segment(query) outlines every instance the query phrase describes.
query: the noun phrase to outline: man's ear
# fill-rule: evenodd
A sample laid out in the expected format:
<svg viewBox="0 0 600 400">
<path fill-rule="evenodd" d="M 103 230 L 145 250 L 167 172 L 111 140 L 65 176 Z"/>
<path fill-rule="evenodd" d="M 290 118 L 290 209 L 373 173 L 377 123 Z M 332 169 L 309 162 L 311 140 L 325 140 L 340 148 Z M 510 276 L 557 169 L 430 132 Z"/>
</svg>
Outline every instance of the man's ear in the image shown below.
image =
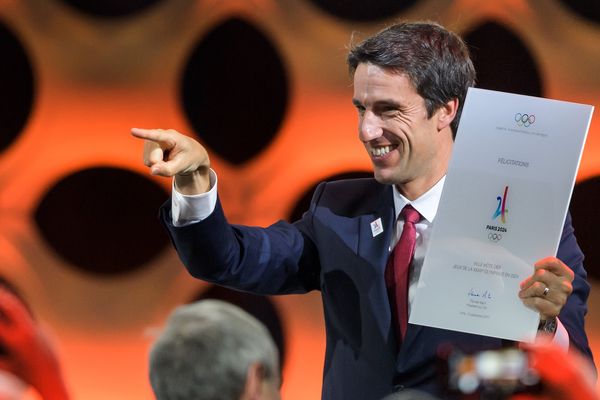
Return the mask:
<svg viewBox="0 0 600 400">
<path fill-rule="evenodd" d="M 258 363 L 252 363 L 249 367 L 247 372 L 245 386 L 242 394 L 239 400 L 259 400 L 263 389 L 262 385 L 264 378 L 264 373 L 263 366 Z"/>
<path fill-rule="evenodd" d="M 438 125 L 438 130 L 440 131 L 450 126 L 453 120 L 455 119 L 459 104 L 458 98 L 454 98 L 449 101 L 440 107 L 436 112 L 437 119 Z"/>
</svg>

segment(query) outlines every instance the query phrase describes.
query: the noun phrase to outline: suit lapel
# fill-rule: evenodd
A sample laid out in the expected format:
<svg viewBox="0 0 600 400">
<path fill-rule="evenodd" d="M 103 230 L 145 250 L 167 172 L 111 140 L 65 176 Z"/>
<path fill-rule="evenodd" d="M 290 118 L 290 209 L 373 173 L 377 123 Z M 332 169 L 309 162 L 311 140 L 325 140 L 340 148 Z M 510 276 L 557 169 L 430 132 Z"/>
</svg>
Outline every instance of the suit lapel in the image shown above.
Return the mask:
<svg viewBox="0 0 600 400">
<path fill-rule="evenodd" d="M 377 202 L 372 212 L 359 217 L 358 254 L 364 259 L 368 261 L 378 270 L 384 270 L 389 254 L 389 248 L 394 230 L 394 225 L 395 213 L 392 194 L 392 187 L 388 185 L 381 185 L 381 192 Z M 372 224 L 380 220 L 383 230 L 378 234 L 373 233 Z"/>
<path fill-rule="evenodd" d="M 359 219 L 358 255 L 370 262 L 383 277 L 389 255 L 389 248 L 394 233 L 395 213 L 393 198 L 393 188 L 389 185 L 382 185 L 381 193 L 372 213 L 363 215 Z M 397 354 L 401 360 L 404 352 L 408 351 L 415 340 L 418 336 L 423 327 L 419 325 L 408 324 L 406 335 Z M 385 332 L 389 329 L 391 321 L 391 311 L 389 308 L 389 303 L 386 301 L 387 308 L 377 315 L 381 331 Z M 383 226 L 383 232 L 374 236 L 371 224 L 379 218 L 381 218 L 381 222 Z M 384 289 L 386 284 L 382 282 Z"/>
<path fill-rule="evenodd" d="M 378 332 L 387 344 L 391 354 L 395 354 L 397 347 L 389 302 L 384 278 L 384 274 L 389 254 L 389 247 L 393 237 L 395 214 L 392 191 L 392 187 L 388 185 L 381 185 L 381 190 L 378 199 L 371 212 L 359 216 L 358 249 L 358 255 L 367 262 L 374 269 L 370 273 L 376 280 L 374 284 L 377 289 L 373 292 L 363 294 L 370 297 Z M 374 235 L 372 228 L 372 223 L 380 218 L 383 229 L 381 233 Z"/>
</svg>

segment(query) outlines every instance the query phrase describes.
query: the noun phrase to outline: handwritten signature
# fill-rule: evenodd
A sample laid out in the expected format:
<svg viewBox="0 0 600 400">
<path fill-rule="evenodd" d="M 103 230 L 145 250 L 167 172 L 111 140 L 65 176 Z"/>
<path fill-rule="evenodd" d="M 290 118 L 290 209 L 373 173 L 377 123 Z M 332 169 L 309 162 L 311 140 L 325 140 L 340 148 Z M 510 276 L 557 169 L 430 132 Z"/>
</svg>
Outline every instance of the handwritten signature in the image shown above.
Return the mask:
<svg viewBox="0 0 600 400">
<path fill-rule="evenodd" d="M 471 288 L 468 293 L 469 298 L 470 297 L 474 297 L 491 300 L 492 298 L 491 292 L 487 290 L 482 291 L 472 288 Z"/>
</svg>

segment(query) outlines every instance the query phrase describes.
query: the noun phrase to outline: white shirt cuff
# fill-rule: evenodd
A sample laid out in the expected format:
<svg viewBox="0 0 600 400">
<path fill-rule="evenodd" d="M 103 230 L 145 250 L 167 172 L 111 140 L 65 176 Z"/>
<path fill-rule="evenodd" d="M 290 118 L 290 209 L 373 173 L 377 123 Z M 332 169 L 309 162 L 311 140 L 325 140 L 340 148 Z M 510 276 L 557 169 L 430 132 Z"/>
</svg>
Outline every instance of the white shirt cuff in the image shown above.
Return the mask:
<svg viewBox="0 0 600 400">
<path fill-rule="evenodd" d="M 569 351 L 570 343 L 569 335 L 566 329 L 559 319 L 557 317 L 556 330 L 551 340 L 552 344 L 565 351 Z M 536 341 L 547 342 L 550 338 L 549 334 L 538 334 L 536 340 Z"/>
<path fill-rule="evenodd" d="M 172 205 L 172 222 L 174 226 L 186 226 L 203 220 L 210 216 L 216 207 L 217 195 L 217 175 L 211 168 L 209 173 L 210 179 L 210 190 L 205 193 L 194 195 L 185 195 L 178 192 L 175 187 L 175 183 L 173 178 L 171 199 Z"/>
<path fill-rule="evenodd" d="M 566 329 L 560 321 L 561 320 L 557 319 L 557 329 L 552 340 L 552 342 L 567 352 L 569 349 L 570 342 L 568 333 Z"/>
</svg>

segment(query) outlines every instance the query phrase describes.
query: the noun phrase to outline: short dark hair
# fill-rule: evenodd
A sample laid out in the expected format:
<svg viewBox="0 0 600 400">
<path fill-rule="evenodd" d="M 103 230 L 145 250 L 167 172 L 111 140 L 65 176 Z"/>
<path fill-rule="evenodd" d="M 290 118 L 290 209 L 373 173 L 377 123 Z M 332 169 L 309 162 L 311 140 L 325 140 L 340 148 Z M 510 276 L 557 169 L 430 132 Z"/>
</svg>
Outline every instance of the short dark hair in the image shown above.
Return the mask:
<svg viewBox="0 0 600 400">
<path fill-rule="evenodd" d="M 455 136 L 468 87 L 475 85 L 475 70 L 466 45 L 459 36 L 434 22 L 413 22 L 411 23 L 399 23 L 388 27 L 357 45 L 351 45 L 347 61 L 352 76 L 360 63 L 369 63 L 402 74 L 406 74 L 414 86 L 418 94 L 424 98 L 429 118 L 440 107 L 456 97 L 459 101 L 458 112 L 450 127 Z"/>
</svg>

